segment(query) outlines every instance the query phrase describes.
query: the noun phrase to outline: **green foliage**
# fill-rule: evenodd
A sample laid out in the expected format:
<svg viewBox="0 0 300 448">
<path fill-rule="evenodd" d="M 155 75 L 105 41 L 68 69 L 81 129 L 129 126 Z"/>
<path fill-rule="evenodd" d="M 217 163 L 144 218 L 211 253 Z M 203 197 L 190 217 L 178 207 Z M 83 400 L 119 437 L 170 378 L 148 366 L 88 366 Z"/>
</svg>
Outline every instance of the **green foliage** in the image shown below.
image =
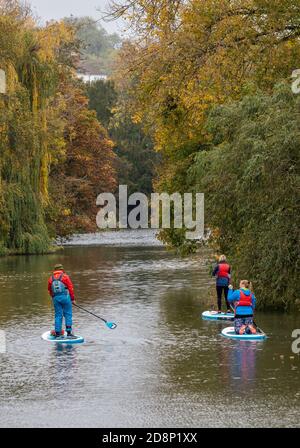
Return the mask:
<svg viewBox="0 0 300 448">
<path fill-rule="evenodd" d="M 6 247 L 4 247 L 3 242 L 0 242 L 0 256 L 4 256 L 8 254 L 8 251 Z"/>
<path fill-rule="evenodd" d="M 161 157 L 154 151 L 151 139 L 144 133 L 140 124 L 133 123 L 129 115 L 126 114 L 115 116 L 115 120 L 113 120 L 110 128 L 110 134 L 115 144 L 114 150 L 118 157 L 118 172 L 119 184 L 123 184 L 128 186 L 128 193 L 140 192 L 149 195 L 153 190 L 152 184 L 156 169 L 157 164 Z"/>
<path fill-rule="evenodd" d="M 188 175 L 197 190 L 205 192 L 206 204 L 205 224 L 215 230 L 215 236 L 222 252 L 231 254 L 236 279 L 247 278 L 252 280 L 261 306 L 284 308 L 293 306 L 298 296 L 297 286 L 297 271 L 299 267 L 299 173 L 300 131 L 298 116 L 300 108 L 300 97 L 291 93 L 290 86 L 279 85 L 271 96 L 261 93 L 254 96 L 247 96 L 240 101 L 217 107 L 210 113 L 206 127 L 212 138 L 211 147 L 207 150 L 198 153 Z"/>
<path fill-rule="evenodd" d="M 41 203 L 40 186 L 40 175 L 39 168 L 41 161 L 40 142 L 41 136 L 40 129 L 35 125 L 31 108 L 30 95 L 23 86 L 18 86 L 16 90 L 12 92 L 5 108 L 0 108 L 0 126 L 4 130 L 0 144 L 1 166 L 1 186 L 0 193 L 2 205 L 0 213 L 0 238 L 2 246 L 19 253 L 41 253 L 46 252 L 50 242 L 45 228 Z"/>
<path fill-rule="evenodd" d="M 127 185 L 129 194 L 138 191 L 149 195 L 153 190 L 152 183 L 158 161 L 160 160 L 160 156 L 154 151 L 151 138 L 143 132 L 141 124 L 133 122 L 132 118 L 126 110 L 126 106 L 123 102 L 123 95 L 116 89 L 113 81 L 96 81 L 86 88 L 89 98 L 89 108 L 96 110 L 97 117 L 104 126 L 108 128 L 109 134 L 114 143 L 114 151 L 117 156 L 116 162 L 117 166 L 119 184 Z"/>
<path fill-rule="evenodd" d="M 176 252 L 182 256 L 187 256 L 197 251 L 197 245 L 195 241 L 186 239 L 185 236 L 187 229 L 183 228 L 184 229 L 176 229 L 164 229 L 159 232 L 158 239 L 162 241 L 166 246 L 170 250 L 174 248 L 176 249 Z"/>
<path fill-rule="evenodd" d="M 87 85 L 87 94 L 89 98 L 89 108 L 96 111 L 98 120 L 102 123 L 105 128 L 109 128 L 110 121 L 113 116 L 113 109 L 116 105 L 117 101 L 117 93 L 114 86 L 114 82 L 111 80 L 105 81 L 99 80 Z"/>
</svg>

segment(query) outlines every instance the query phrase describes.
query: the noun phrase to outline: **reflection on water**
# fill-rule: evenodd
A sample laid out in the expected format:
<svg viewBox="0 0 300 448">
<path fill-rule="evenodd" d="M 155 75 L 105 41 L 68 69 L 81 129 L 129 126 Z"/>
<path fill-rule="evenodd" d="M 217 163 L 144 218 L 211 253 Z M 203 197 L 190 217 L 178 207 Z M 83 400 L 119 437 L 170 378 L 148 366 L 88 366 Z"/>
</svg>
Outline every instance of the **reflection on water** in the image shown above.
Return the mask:
<svg viewBox="0 0 300 448">
<path fill-rule="evenodd" d="M 46 256 L 12 257 L 0 259 L 0 328 L 7 331 L 7 353 L 0 356 L 0 426 L 157 426 L 299 426 L 299 357 L 291 352 L 291 335 L 293 328 L 300 328 L 298 316 L 260 313 L 256 319 L 271 338 L 263 342 L 233 341 L 220 337 L 220 331 L 226 323 L 204 321 L 200 318 L 208 288 L 212 281 L 207 275 L 205 252 L 187 259 L 180 258 L 153 242 L 153 235 L 132 231 L 120 235 L 115 232 L 106 233 L 105 245 L 99 244 L 99 237 L 84 236 L 85 246 L 69 246 L 63 252 Z M 74 310 L 76 332 L 84 336 L 87 343 L 77 346 L 61 346 L 44 342 L 39 336 L 52 325 L 53 313 L 46 286 L 49 272 L 56 262 L 62 262 L 74 280 L 78 302 L 95 313 L 117 323 L 119 328 L 111 332 L 98 320 L 79 310 Z"/>
<path fill-rule="evenodd" d="M 256 356 L 259 342 L 239 341 L 234 347 L 227 347 L 219 353 L 224 356 L 224 364 L 226 364 L 230 367 L 227 371 L 227 379 L 231 384 L 232 388 L 244 393 L 252 389 L 256 374 Z"/>
<path fill-rule="evenodd" d="M 67 397 L 70 391 L 72 394 L 72 384 L 78 371 L 78 354 L 75 347 L 73 345 L 69 345 L 55 344 L 53 348 L 50 352 L 49 361 L 49 371 L 48 369 L 49 381 L 52 387 L 57 389 L 57 393 L 62 394 Z"/>
</svg>

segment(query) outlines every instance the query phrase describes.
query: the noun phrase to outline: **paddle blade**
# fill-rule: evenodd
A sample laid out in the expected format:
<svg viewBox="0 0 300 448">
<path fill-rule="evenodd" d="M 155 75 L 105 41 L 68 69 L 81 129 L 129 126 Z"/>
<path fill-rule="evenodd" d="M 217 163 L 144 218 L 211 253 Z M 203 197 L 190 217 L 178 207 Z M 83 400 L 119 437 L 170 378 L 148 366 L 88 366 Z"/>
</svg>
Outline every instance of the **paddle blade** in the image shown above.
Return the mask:
<svg viewBox="0 0 300 448">
<path fill-rule="evenodd" d="M 106 322 L 106 326 L 110 329 L 113 329 L 117 328 L 117 324 L 116 324 L 112 322 Z"/>
</svg>

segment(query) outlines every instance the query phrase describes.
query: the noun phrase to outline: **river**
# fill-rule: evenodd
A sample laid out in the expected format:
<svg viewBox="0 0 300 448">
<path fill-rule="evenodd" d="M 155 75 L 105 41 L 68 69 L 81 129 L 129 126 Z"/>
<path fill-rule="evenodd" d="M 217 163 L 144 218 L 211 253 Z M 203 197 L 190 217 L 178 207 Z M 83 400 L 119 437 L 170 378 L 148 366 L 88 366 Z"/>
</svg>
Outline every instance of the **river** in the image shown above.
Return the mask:
<svg viewBox="0 0 300 448">
<path fill-rule="evenodd" d="M 258 313 L 256 319 L 269 337 L 265 342 L 232 341 L 222 338 L 219 333 L 226 323 L 208 322 L 201 319 L 208 288 L 214 281 L 207 276 L 207 251 L 188 258 L 181 258 L 160 245 L 150 231 L 123 231 L 76 237 L 71 240 L 62 252 L 43 256 L 13 256 L 0 259 L 0 330 L 6 331 L 6 353 L 0 354 L 0 427 L 259 427 L 300 426 L 300 384 L 299 380 L 300 356 L 291 351 L 293 329 L 300 328 L 299 316 L 275 313 Z M 117 330 L 111 331 L 95 318 L 77 309 L 74 310 L 75 332 L 84 336 L 86 343 L 75 346 L 61 346 L 41 340 L 41 334 L 52 326 L 53 310 L 47 292 L 47 279 L 53 265 L 61 261 L 74 281 L 78 304 L 118 324 Z"/>
</svg>

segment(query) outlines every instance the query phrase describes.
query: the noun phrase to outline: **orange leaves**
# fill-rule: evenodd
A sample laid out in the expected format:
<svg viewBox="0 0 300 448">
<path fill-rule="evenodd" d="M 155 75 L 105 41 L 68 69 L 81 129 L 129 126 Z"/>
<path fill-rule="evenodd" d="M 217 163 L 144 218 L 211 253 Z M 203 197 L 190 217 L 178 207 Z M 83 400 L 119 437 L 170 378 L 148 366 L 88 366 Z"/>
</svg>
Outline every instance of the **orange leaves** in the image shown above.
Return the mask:
<svg viewBox="0 0 300 448">
<path fill-rule="evenodd" d="M 116 186 L 116 172 L 114 164 L 115 156 L 112 149 L 113 145 L 104 129 L 96 118 L 96 113 L 88 109 L 88 101 L 82 89 L 76 80 L 69 79 L 69 81 L 64 83 L 62 92 L 65 99 L 65 124 L 64 133 L 66 145 L 64 159 L 54 168 L 51 176 L 53 185 L 59 182 L 59 202 L 61 205 L 60 220 L 64 222 L 68 231 L 88 231 L 96 229 L 95 217 L 97 212 L 96 205 L 96 198 L 99 193 L 106 191 L 113 191 Z M 58 232 L 65 232 L 60 222 L 55 225 Z M 57 195 L 57 188 L 55 188 L 55 195 Z M 68 214 L 64 213 L 67 208 Z"/>
</svg>

